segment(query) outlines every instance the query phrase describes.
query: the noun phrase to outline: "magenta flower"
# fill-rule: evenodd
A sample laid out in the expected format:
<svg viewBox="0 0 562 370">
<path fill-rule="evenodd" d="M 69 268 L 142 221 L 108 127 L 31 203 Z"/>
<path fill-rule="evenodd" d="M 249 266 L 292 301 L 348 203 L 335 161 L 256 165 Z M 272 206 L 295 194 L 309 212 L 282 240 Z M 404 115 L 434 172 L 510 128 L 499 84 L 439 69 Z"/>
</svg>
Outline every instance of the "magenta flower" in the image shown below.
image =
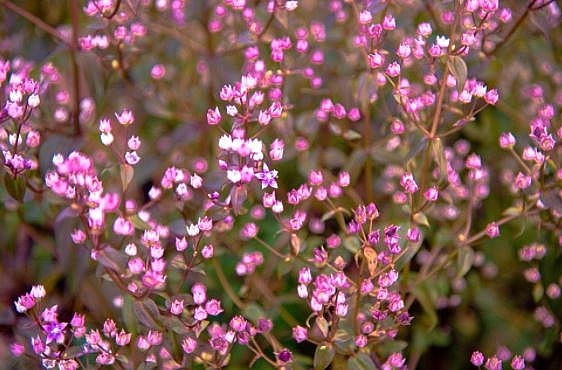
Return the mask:
<svg viewBox="0 0 562 370">
<path fill-rule="evenodd" d="M 45 343 L 48 344 L 55 342 L 61 344 L 64 342 L 65 336 L 65 329 L 68 323 L 64 322 L 60 323 L 56 322 L 50 322 L 42 326 L 47 335 Z"/>
<path fill-rule="evenodd" d="M 215 107 L 215 109 L 208 109 L 207 114 L 207 121 L 209 125 L 215 125 L 219 123 L 221 119 L 221 115 L 219 110 L 218 107 Z"/>
<path fill-rule="evenodd" d="M 278 186 L 276 179 L 278 174 L 278 170 L 269 170 L 268 166 L 264 162 L 262 172 L 255 173 L 255 177 L 261 181 L 262 185 L 262 189 L 264 189 L 268 187 L 271 187 L 276 189 Z"/>
</svg>

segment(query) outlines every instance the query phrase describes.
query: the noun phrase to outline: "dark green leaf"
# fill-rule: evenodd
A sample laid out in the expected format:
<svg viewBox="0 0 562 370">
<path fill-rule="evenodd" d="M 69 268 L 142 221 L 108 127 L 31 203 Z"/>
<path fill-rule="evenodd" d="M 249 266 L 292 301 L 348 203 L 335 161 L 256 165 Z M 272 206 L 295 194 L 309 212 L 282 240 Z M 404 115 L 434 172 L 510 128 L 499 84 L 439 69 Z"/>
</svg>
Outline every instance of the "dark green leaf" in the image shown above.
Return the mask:
<svg viewBox="0 0 562 370">
<path fill-rule="evenodd" d="M 332 345 L 328 344 L 322 344 L 317 346 L 315 352 L 313 362 L 313 366 L 315 370 L 323 370 L 327 368 L 332 362 L 334 358 L 335 351 Z"/>
<path fill-rule="evenodd" d="M 188 328 L 178 317 L 174 316 L 170 316 L 168 317 L 163 317 L 163 324 L 174 332 L 180 335 L 187 335 L 193 332 L 193 329 Z"/>
<path fill-rule="evenodd" d="M 471 268 L 475 258 L 475 255 L 473 249 L 467 246 L 463 247 L 458 250 L 457 259 L 457 277 L 463 277 Z"/>
<path fill-rule="evenodd" d="M 348 236 L 343 240 L 343 244 L 346 249 L 353 253 L 357 253 L 361 247 L 361 243 L 358 237 L 354 236 Z"/>
<path fill-rule="evenodd" d="M 425 284 L 421 284 L 414 288 L 412 292 L 422 307 L 428 318 L 429 322 L 427 330 L 429 331 L 437 325 L 438 321 L 436 310 L 429 291 L 430 288 Z"/>
<path fill-rule="evenodd" d="M 251 303 L 244 307 L 242 311 L 242 313 L 246 318 L 255 323 L 257 323 L 258 319 L 267 317 L 266 316 L 266 315 L 262 308 L 258 304 L 254 303 Z"/>
<path fill-rule="evenodd" d="M 532 291 L 532 294 L 534 302 L 536 303 L 540 302 L 544 295 L 544 288 L 542 284 L 535 284 Z"/>
<path fill-rule="evenodd" d="M 447 180 L 447 162 L 442 142 L 440 138 L 435 138 L 432 143 L 432 148 L 434 159 L 438 166 L 439 170 L 439 182 L 441 183 Z"/>
<path fill-rule="evenodd" d="M 347 364 L 349 370 L 376 370 L 375 365 L 371 359 L 366 353 L 360 352 L 353 356 L 348 359 Z"/>
<path fill-rule="evenodd" d="M 458 56 L 452 56 L 449 60 L 449 66 L 452 74 L 455 78 L 457 82 L 457 91 L 460 93 L 464 88 L 467 77 L 468 72 L 466 63 L 462 57 Z"/>
<path fill-rule="evenodd" d="M 359 132 L 350 129 L 343 132 L 342 137 L 347 140 L 353 141 L 354 140 L 358 140 L 362 138 L 362 136 Z"/>
<path fill-rule="evenodd" d="M 425 213 L 423 212 L 419 212 L 415 214 L 414 214 L 413 218 L 416 223 L 416 224 L 428 227 L 430 226 L 428 219 Z"/>
<path fill-rule="evenodd" d="M 244 214 L 246 211 L 243 206 L 243 204 L 247 197 L 247 188 L 244 186 L 233 185 L 231 192 L 231 202 L 232 208 L 235 214 L 238 215 Z"/>
<path fill-rule="evenodd" d="M 420 138 L 412 138 L 412 143 L 411 143 L 409 152 L 406 154 L 405 161 L 409 161 L 423 151 L 427 146 L 428 142 L 427 138 L 424 136 Z"/>
<path fill-rule="evenodd" d="M 374 102 L 374 98 L 378 89 L 377 85 L 375 81 L 375 77 L 371 73 L 365 72 L 360 75 L 358 79 L 357 84 L 355 99 L 359 102 L 361 111 L 366 112 L 370 109 L 370 105 Z"/>
<path fill-rule="evenodd" d="M 160 324 L 161 318 L 158 307 L 155 302 L 151 299 L 148 298 L 141 301 L 135 301 L 133 305 L 133 310 L 140 323 L 148 328 L 153 329 L 157 329 L 161 330 L 162 328 Z"/>
<path fill-rule="evenodd" d="M 14 176 L 10 173 L 6 173 L 4 177 L 4 181 L 6 189 L 9 195 L 17 201 L 22 202 L 25 194 L 26 189 L 25 180 L 22 176 Z"/>
<path fill-rule="evenodd" d="M 141 230 L 147 230 L 151 229 L 150 225 L 144 221 L 136 214 L 132 216 L 129 219 L 135 228 Z"/>
<path fill-rule="evenodd" d="M 381 357 L 385 358 L 394 353 L 400 352 L 404 350 L 408 346 L 408 342 L 401 340 L 386 340 L 381 343 L 377 344 L 377 352 Z"/>
<path fill-rule="evenodd" d="M 556 188 L 542 193 L 541 194 L 540 198 L 542 202 L 547 208 L 557 212 L 558 213 L 562 213 L 562 199 L 558 192 L 560 188 Z"/>
<path fill-rule="evenodd" d="M 408 263 L 409 263 L 416 254 L 420 248 L 422 244 L 423 240 L 420 239 L 418 242 L 407 243 L 405 247 L 405 250 L 395 264 L 395 269 L 399 271 Z"/>
<path fill-rule="evenodd" d="M 347 162 L 345 166 L 345 170 L 350 174 L 350 178 L 352 182 L 358 178 L 364 165 L 367 158 L 367 154 L 361 146 L 360 148 L 355 149 L 349 157 Z"/>
<path fill-rule="evenodd" d="M 320 316 L 318 317 L 317 317 L 315 321 L 315 325 L 323 336 L 325 338 L 328 336 L 330 325 L 326 319 Z"/>
<path fill-rule="evenodd" d="M 277 264 L 277 276 L 280 278 L 286 275 L 293 270 L 293 265 L 289 259 L 289 261 L 283 260 Z"/>
<path fill-rule="evenodd" d="M 127 164 L 121 164 L 120 167 L 120 175 L 123 191 L 125 191 L 132 180 L 132 179 L 134 175 L 134 168 L 131 166 Z"/>
</svg>

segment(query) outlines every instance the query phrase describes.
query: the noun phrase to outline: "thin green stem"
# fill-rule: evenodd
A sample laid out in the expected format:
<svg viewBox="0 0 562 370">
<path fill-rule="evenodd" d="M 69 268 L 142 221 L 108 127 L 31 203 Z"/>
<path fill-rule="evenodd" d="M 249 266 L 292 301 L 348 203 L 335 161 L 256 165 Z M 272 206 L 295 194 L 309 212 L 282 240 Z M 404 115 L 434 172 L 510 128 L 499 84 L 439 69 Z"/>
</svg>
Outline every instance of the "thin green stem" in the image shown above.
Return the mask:
<svg viewBox="0 0 562 370">
<path fill-rule="evenodd" d="M 74 45 L 70 43 L 55 29 L 49 25 L 39 18 L 32 14 L 26 10 L 16 5 L 9 1 L 4 0 L 0 0 L 0 4 L 29 21 L 42 30 L 52 36 L 57 40 L 67 46 L 67 47 L 73 49 Z"/>
<path fill-rule="evenodd" d="M 72 46 L 70 49 L 70 56 L 72 72 L 73 100 L 73 120 L 74 132 L 76 136 L 81 136 L 80 117 L 80 74 L 79 67 L 77 62 L 76 53 L 78 49 L 79 17 L 79 10 L 77 0 L 71 0 L 70 5 L 71 18 L 72 36 Z"/>
<path fill-rule="evenodd" d="M 223 271 L 217 258 L 213 258 L 212 261 L 213 266 L 222 287 L 232 301 L 238 308 L 242 309 L 246 306 L 239 298 L 234 291 Z"/>
<path fill-rule="evenodd" d="M 495 44 L 495 45 L 492 49 L 488 51 L 484 51 L 485 56 L 490 56 L 497 52 L 501 48 L 505 45 L 514 34 L 516 30 L 520 27 L 532 10 L 536 10 L 533 8 L 537 0 L 531 0 L 524 12 L 517 20 L 512 27 L 501 41 Z"/>
</svg>

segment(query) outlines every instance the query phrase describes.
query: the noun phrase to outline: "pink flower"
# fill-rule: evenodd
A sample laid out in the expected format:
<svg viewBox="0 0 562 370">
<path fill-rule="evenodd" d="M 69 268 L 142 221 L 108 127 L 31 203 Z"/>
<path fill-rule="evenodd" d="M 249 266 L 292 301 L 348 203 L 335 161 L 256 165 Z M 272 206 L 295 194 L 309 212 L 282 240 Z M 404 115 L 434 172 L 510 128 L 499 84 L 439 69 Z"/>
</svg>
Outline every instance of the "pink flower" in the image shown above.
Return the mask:
<svg viewBox="0 0 562 370">
<path fill-rule="evenodd" d="M 209 315 L 214 316 L 216 316 L 223 312 L 223 310 L 221 307 L 221 302 L 216 299 L 211 299 L 205 303 L 205 309 Z"/>
<path fill-rule="evenodd" d="M 488 90 L 484 97 L 485 102 L 491 105 L 495 105 L 499 99 L 499 94 L 497 90 L 498 89 L 490 89 L 492 90 Z"/>
<path fill-rule="evenodd" d="M 284 142 L 280 139 L 275 139 L 271 145 L 270 144 L 270 149 L 269 154 L 270 158 L 275 161 L 280 160 L 283 158 L 284 148 Z"/>
<path fill-rule="evenodd" d="M 190 337 L 187 337 L 182 341 L 181 346 L 185 353 L 189 354 L 194 352 L 197 347 L 197 341 L 194 339 Z"/>
<path fill-rule="evenodd" d="M 494 221 L 486 226 L 486 233 L 490 238 L 494 238 L 499 236 L 500 232 L 499 227 Z"/>
<path fill-rule="evenodd" d="M 391 15 L 386 15 L 384 18 L 382 25 L 382 27 L 386 30 L 394 30 L 396 27 L 396 22 L 395 18 Z"/>
<path fill-rule="evenodd" d="M 381 67 L 385 62 L 385 58 L 383 54 L 382 54 L 378 51 L 374 51 L 374 52 L 369 54 L 368 56 L 368 60 L 370 68 L 375 69 Z"/>
<path fill-rule="evenodd" d="M 515 145 L 516 141 L 515 137 L 510 132 L 506 132 L 501 134 L 499 140 L 499 144 L 502 149 L 507 149 L 511 148 Z"/>
<path fill-rule="evenodd" d="M 425 199 L 431 202 L 433 202 L 437 200 L 439 195 L 438 189 L 434 186 L 426 190 L 424 194 Z"/>
<path fill-rule="evenodd" d="M 408 172 L 407 172 L 400 178 L 400 183 L 406 192 L 411 194 L 416 192 L 420 189 L 414 179 L 412 174 Z"/>
<path fill-rule="evenodd" d="M 502 361 L 500 360 L 495 356 L 492 357 L 487 359 L 485 364 L 485 368 L 488 370 L 502 370 Z"/>
<path fill-rule="evenodd" d="M 511 362 L 511 367 L 515 370 L 521 370 L 525 368 L 525 363 L 524 359 L 520 356 L 516 355 L 517 356 L 514 356 Z"/>
<path fill-rule="evenodd" d="M 184 300 L 174 299 L 171 304 L 170 307 L 170 312 L 174 315 L 179 315 L 183 312 L 184 308 Z"/>
<path fill-rule="evenodd" d="M 203 247 L 201 251 L 201 255 L 206 259 L 212 258 L 214 254 L 214 249 L 213 245 L 209 244 Z"/>
<path fill-rule="evenodd" d="M 133 151 L 126 152 L 125 155 L 125 159 L 128 164 L 132 166 L 138 164 L 141 158 L 138 155 L 136 151 L 132 150 Z"/>
<path fill-rule="evenodd" d="M 214 107 L 216 108 L 214 109 L 209 108 L 207 112 L 207 121 L 209 125 L 216 125 L 220 122 L 221 118 L 221 115 L 219 110 L 218 107 Z"/>
<path fill-rule="evenodd" d="M 194 303 L 199 305 L 204 303 L 207 299 L 206 294 L 206 288 L 203 284 L 199 283 L 197 283 L 192 286 L 191 290 L 193 297 L 193 299 Z"/>
<path fill-rule="evenodd" d="M 300 343 L 308 339 L 308 336 L 307 329 L 304 327 L 296 325 L 298 326 L 294 327 L 293 326 L 292 332 L 293 340 L 294 338 L 297 343 Z"/>
<path fill-rule="evenodd" d="M 278 185 L 276 180 L 278 172 L 277 170 L 269 170 L 268 166 L 264 163 L 263 165 L 262 172 L 259 172 L 254 175 L 256 178 L 260 180 L 262 185 L 262 189 L 265 189 L 267 187 L 271 187 L 277 189 Z"/>
<path fill-rule="evenodd" d="M 133 123 L 135 118 L 133 112 L 127 109 L 125 109 L 120 113 L 115 113 L 115 115 L 118 121 L 121 125 L 129 125 Z"/>
</svg>

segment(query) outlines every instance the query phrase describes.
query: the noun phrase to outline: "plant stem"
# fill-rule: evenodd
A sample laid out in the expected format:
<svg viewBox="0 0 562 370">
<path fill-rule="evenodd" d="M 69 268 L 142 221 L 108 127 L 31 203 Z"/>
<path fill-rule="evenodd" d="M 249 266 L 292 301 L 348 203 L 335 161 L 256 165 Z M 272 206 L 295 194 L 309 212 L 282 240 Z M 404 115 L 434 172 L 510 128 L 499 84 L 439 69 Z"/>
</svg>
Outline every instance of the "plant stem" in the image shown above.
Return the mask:
<svg viewBox="0 0 562 370">
<path fill-rule="evenodd" d="M 0 4 L 4 6 L 13 12 L 19 15 L 27 20 L 45 32 L 52 36 L 57 40 L 65 45 L 71 49 L 75 46 L 64 39 L 58 31 L 42 20 L 24 9 L 16 5 L 9 1 L 4 0 L 0 0 Z"/>
<path fill-rule="evenodd" d="M 71 20 L 72 32 L 72 46 L 70 49 L 70 54 L 72 73 L 73 99 L 73 120 L 74 132 L 76 136 L 81 136 L 80 117 L 80 76 L 79 69 L 76 57 L 76 52 L 78 49 L 79 13 L 77 0 L 71 0 L 70 3 Z"/>
<path fill-rule="evenodd" d="M 238 308 L 242 309 L 246 306 L 239 298 L 234 291 L 228 280 L 224 274 L 219 262 L 218 262 L 217 258 L 213 258 L 212 263 L 218 278 L 222 286 L 229 297 Z"/>
</svg>

